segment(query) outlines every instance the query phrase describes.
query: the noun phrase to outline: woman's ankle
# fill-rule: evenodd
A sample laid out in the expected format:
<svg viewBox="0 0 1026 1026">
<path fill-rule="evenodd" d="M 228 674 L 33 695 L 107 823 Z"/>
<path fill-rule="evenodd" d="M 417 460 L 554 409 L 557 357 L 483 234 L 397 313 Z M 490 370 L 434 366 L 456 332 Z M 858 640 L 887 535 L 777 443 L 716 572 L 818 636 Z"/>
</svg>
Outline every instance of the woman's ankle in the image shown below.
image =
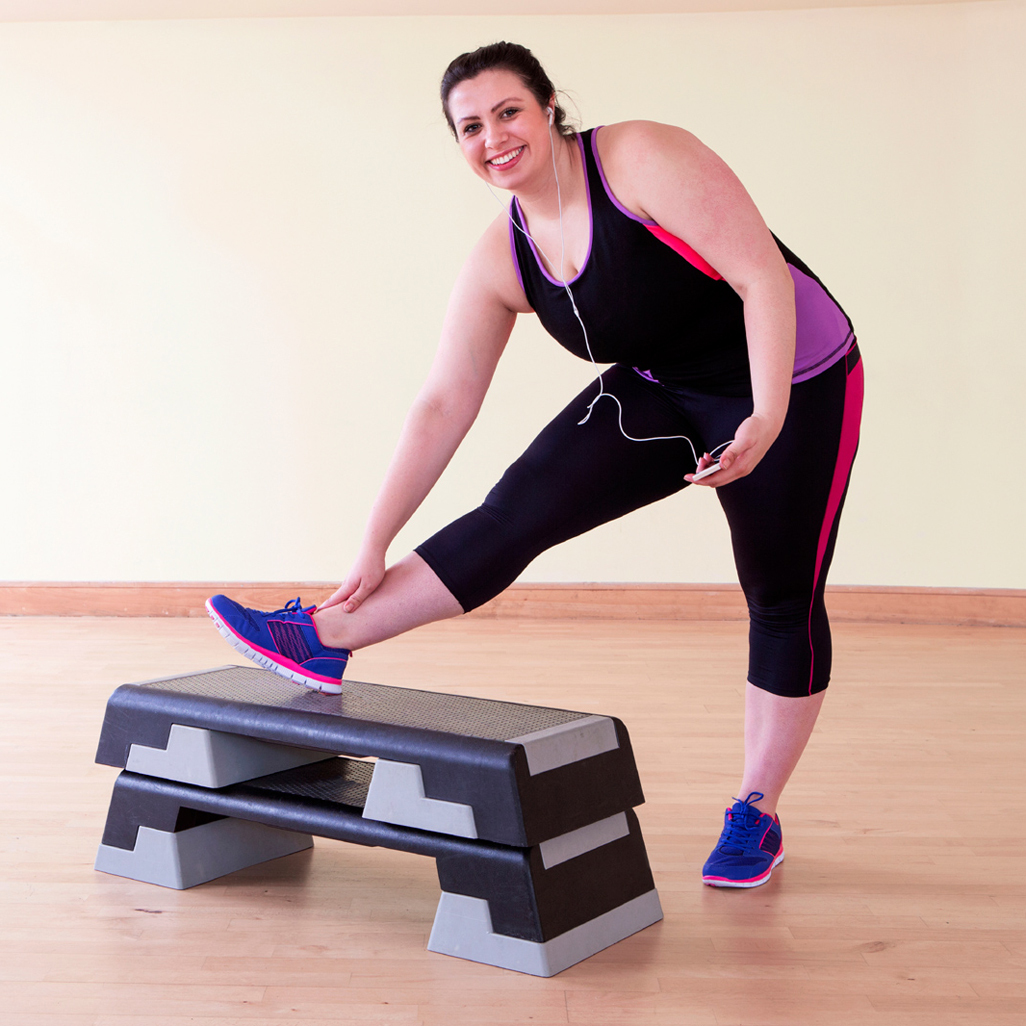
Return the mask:
<svg viewBox="0 0 1026 1026">
<path fill-rule="evenodd" d="M 324 646 L 330 648 L 352 650 L 352 645 L 346 643 L 346 633 L 341 622 L 342 615 L 340 606 L 335 606 L 328 609 L 315 611 L 311 616 L 319 639 Z"/>
</svg>

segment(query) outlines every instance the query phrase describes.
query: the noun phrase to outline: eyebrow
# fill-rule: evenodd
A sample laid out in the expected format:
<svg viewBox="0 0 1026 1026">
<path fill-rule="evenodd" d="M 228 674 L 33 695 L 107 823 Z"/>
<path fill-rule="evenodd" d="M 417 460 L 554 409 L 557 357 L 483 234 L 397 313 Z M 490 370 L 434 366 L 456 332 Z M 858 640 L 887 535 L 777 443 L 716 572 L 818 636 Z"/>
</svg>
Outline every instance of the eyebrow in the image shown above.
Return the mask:
<svg viewBox="0 0 1026 1026">
<path fill-rule="evenodd" d="M 500 101 L 490 108 L 490 113 L 494 113 L 504 105 L 512 101 L 515 102 L 524 102 L 519 97 L 511 96 Z M 462 117 L 457 120 L 461 123 L 466 121 L 479 119 L 479 115 L 474 114 Z"/>
</svg>

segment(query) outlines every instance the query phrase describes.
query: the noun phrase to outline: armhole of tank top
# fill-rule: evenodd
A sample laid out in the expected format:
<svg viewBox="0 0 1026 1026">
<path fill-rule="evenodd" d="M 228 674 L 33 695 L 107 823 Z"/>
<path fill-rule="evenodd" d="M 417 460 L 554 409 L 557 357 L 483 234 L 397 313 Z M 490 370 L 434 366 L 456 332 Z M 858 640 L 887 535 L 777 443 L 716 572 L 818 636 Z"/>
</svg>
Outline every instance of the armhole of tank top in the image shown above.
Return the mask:
<svg viewBox="0 0 1026 1026">
<path fill-rule="evenodd" d="M 590 143 L 589 147 L 594 164 L 605 193 L 607 197 L 617 210 L 630 219 L 651 228 L 657 224 L 653 221 L 646 220 L 631 211 L 618 200 L 611 187 L 606 176 L 597 145 L 598 133 L 605 125 L 598 125 L 591 132 Z"/>
<path fill-rule="evenodd" d="M 597 126 L 592 132 L 590 143 L 593 160 L 605 193 L 609 200 L 619 212 L 628 218 L 642 225 L 659 241 L 674 251 L 693 267 L 714 280 L 722 280 L 722 276 L 696 251 L 683 240 L 668 231 L 654 221 L 640 217 L 621 203 L 614 193 L 606 177 L 598 149 L 597 134 L 601 126 Z"/>
<path fill-rule="evenodd" d="M 521 269 L 516 242 L 516 228 L 513 216 L 516 199 L 513 197 L 510 202 L 509 219 L 509 227 L 510 252 L 516 276 L 519 284 L 527 300 L 528 305 L 532 305 L 528 296 L 524 280 Z"/>
</svg>

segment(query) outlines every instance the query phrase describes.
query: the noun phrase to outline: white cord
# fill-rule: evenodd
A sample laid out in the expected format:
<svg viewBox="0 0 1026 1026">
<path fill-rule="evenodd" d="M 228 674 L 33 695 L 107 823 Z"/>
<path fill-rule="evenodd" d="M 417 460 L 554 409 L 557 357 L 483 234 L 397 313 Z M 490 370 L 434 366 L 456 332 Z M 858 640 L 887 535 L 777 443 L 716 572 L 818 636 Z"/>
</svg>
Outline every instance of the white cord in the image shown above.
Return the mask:
<svg viewBox="0 0 1026 1026">
<path fill-rule="evenodd" d="M 571 289 L 564 275 L 565 245 L 561 191 L 555 155 L 555 143 L 551 121 L 549 127 L 551 157 L 557 193 L 561 251 L 559 267 L 559 280 L 569 298 L 574 315 L 581 327 L 588 356 L 596 371 L 600 388 L 599 392 L 588 405 L 586 414 L 577 426 L 584 426 L 589 420 L 595 405 L 601 398 L 608 397 L 616 403 L 618 410 L 618 426 L 623 438 L 633 442 L 646 442 L 666 440 L 684 440 L 689 444 L 697 467 L 700 458 L 690 438 L 683 435 L 657 436 L 638 438 L 627 433 L 623 425 L 623 407 L 617 396 L 605 390 L 603 374 L 593 355 L 587 330 L 577 306 Z M 526 229 L 518 225 L 511 212 L 512 203 L 508 208 L 486 182 L 489 191 L 505 212 L 513 227 L 528 239 L 550 266 L 554 265 L 542 248 Z M 710 456 L 732 444 L 732 439 L 713 448 L 710 452 Z"/>
</svg>

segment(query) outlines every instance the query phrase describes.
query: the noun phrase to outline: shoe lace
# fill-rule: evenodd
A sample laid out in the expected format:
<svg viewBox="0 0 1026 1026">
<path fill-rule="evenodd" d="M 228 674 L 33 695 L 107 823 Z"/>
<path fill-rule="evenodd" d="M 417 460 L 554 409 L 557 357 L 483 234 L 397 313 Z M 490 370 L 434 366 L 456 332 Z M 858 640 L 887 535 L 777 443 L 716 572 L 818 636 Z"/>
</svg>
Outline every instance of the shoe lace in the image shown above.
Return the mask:
<svg viewBox="0 0 1026 1026">
<path fill-rule="evenodd" d="M 720 849 L 729 847 L 744 850 L 747 846 L 751 833 L 763 813 L 758 809 L 754 807 L 753 803 L 764 798 L 764 794 L 757 792 L 751 792 L 744 801 L 735 797 L 735 802 L 739 802 L 742 808 L 736 812 L 732 810 L 727 813 L 725 827 L 725 835 L 721 840 Z"/>
<path fill-rule="evenodd" d="M 297 598 L 286 603 L 284 607 L 275 611 L 270 615 L 285 614 L 290 614 L 309 613 L 317 609 L 316 605 L 312 605 L 306 608 L 302 607 L 301 598 Z"/>
</svg>

